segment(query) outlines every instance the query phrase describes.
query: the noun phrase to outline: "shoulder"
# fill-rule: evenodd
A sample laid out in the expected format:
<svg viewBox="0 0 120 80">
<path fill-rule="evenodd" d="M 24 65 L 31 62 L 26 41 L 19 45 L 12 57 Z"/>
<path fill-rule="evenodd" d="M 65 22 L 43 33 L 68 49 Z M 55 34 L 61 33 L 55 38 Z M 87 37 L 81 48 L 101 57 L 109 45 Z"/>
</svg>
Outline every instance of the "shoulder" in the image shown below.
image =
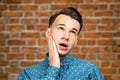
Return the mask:
<svg viewBox="0 0 120 80">
<path fill-rule="evenodd" d="M 77 58 L 74 57 L 73 64 L 76 65 L 77 65 L 77 67 L 87 68 L 92 69 L 92 68 L 96 68 L 96 65 L 89 61 L 85 60 L 84 60 Z"/>
<path fill-rule="evenodd" d="M 39 71 L 42 71 L 44 67 L 45 68 L 46 68 L 46 64 L 47 65 L 45 61 L 42 61 L 38 63 L 38 64 L 24 68 L 22 71 L 23 72 L 31 74 L 34 72 L 35 73 Z"/>
</svg>

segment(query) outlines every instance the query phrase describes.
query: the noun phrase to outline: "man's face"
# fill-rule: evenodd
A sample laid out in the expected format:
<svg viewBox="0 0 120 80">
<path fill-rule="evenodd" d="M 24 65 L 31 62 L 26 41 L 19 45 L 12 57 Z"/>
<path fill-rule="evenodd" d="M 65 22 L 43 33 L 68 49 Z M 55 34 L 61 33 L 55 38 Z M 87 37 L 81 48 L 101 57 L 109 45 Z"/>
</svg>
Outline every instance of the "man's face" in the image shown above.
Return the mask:
<svg viewBox="0 0 120 80">
<path fill-rule="evenodd" d="M 78 38 L 78 34 L 80 27 L 79 23 L 77 23 L 79 22 L 75 20 L 66 15 L 60 14 L 62 15 L 57 16 L 57 17 L 51 27 L 50 27 L 48 32 L 51 37 L 52 35 L 52 37 L 54 40 L 58 51 L 59 55 L 64 56 L 68 54 L 77 42 Z"/>
</svg>

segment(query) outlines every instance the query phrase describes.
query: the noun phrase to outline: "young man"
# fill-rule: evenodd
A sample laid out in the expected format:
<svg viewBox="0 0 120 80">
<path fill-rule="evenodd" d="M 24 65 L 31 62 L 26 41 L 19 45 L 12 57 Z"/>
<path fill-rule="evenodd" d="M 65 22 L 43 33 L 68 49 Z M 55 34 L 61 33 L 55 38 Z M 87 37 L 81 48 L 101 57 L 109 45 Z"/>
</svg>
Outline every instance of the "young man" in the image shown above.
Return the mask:
<svg viewBox="0 0 120 80">
<path fill-rule="evenodd" d="M 89 62 L 75 58 L 71 56 L 70 52 L 75 45 L 76 45 L 78 40 L 78 36 L 81 30 L 82 26 L 82 17 L 77 10 L 71 7 L 69 7 L 64 9 L 60 12 L 55 14 L 50 17 L 48 30 L 46 31 L 46 35 L 48 42 L 49 51 L 46 55 L 46 59 L 38 64 L 31 67 L 25 69 L 21 71 L 21 72 L 19 75 L 17 80 L 103 80 L 101 75 L 97 67 L 93 64 Z"/>
</svg>

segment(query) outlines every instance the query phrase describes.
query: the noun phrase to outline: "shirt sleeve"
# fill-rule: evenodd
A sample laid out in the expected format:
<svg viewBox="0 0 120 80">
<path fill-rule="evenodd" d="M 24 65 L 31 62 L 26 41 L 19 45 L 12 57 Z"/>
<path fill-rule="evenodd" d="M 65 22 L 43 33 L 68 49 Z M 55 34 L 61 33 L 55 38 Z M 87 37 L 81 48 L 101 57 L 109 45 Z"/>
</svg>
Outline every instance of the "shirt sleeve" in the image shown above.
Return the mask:
<svg viewBox="0 0 120 80">
<path fill-rule="evenodd" d="M 53 66 L 49 66 L 45 73 L 45 75 L 41 77 L 38 79 L 39 78 L 34 78 L 34 79 L 30 76 L 32 75 L 28 75 L 26 70 L 25 69 L 21 71 L 17 79 L 18 80 L 56 80 L 57 77 L 59 73 L 59 69 L 58 68 Z"/>
<path fill-rule="evenodd" d="M 89 74 L 89 80 L 103 80 L 103 78 L 98 68 L 94 65 L 91 70 L 91 74 Z"/>
</svg>

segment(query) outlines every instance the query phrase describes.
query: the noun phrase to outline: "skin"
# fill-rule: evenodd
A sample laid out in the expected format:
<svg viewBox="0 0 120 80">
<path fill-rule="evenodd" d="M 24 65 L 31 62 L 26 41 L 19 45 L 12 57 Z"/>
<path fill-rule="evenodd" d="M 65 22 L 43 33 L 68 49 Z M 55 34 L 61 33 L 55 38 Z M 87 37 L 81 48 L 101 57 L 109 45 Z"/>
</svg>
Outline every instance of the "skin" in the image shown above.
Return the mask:
<svg viewBox="0 0 120 80">
<path fill-rule="evenodd" d="M 47 29 L 46 34 L 46 36 L 48 41 L 49 55 L 50 66 L 54 66 L 58 68 L 60 68 L 60 60 L 67 56 L 72 49 L 77 43 L 78 39 L 78 34 L 80 27 L 80 26 L 77 20 L 73 19 L 70 17 L 66 15 L 62 14 L 61 14 L 58 16 L 57 17 L 54 22 L 51 26 L 51 27 Z"/>
</svg>

